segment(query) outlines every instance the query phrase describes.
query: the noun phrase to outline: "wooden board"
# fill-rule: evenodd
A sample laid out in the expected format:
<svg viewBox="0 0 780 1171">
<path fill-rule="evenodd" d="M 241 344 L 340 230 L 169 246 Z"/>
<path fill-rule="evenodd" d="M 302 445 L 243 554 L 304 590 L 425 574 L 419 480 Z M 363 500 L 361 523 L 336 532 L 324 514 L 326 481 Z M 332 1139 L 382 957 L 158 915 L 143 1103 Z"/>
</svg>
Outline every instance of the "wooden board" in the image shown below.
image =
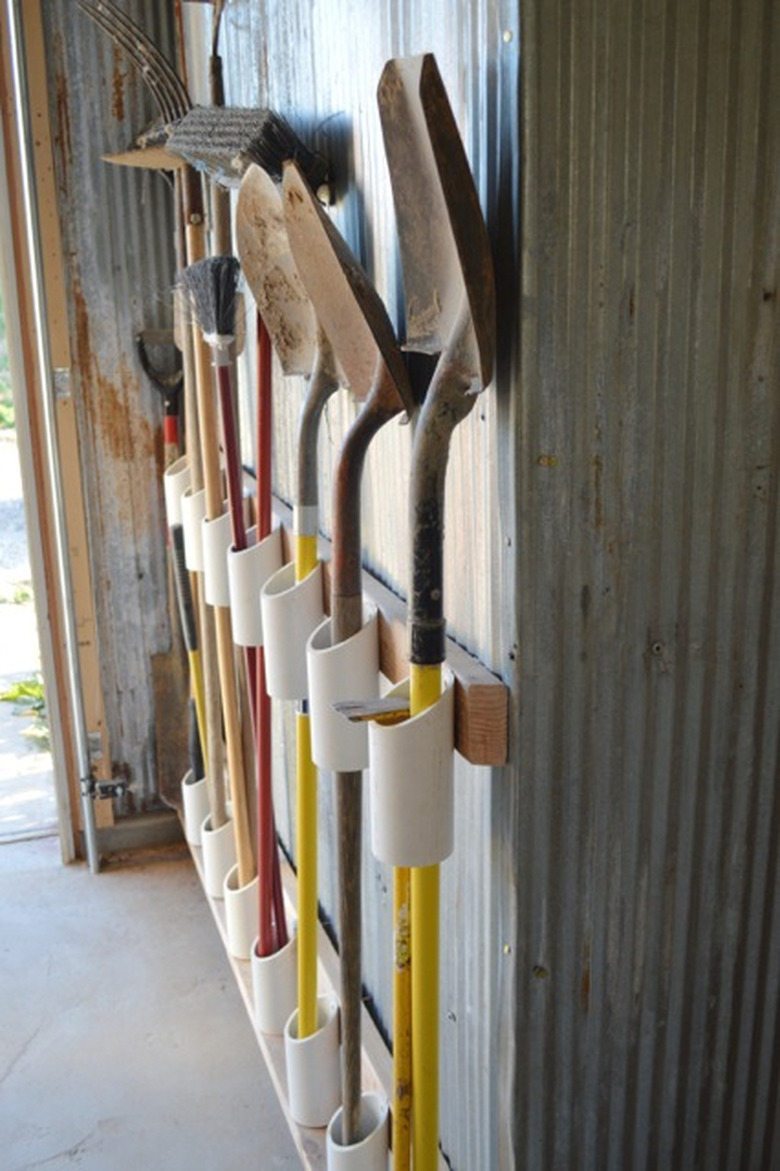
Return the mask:
<svg viewBox="0 0 780 1171">
<path fill-rule="evenodd" d="M 449 638 L 446 642 L 446 662 L 455 677 L 455 748 L 471 764 L 499 767 L 507 763 L 509 694 L 507 686 L 476 658 Z M 363 589 L 365 598 L 375 604 L 379 612 L 380 670 L 391 682 L 396 683 L 408 675 L 408 650 L 407 611 L 405 602 L 370 574 L 363 571 Z M 286 561 L 292 558 L 291 512 L 281 501 L 274 501 L 274 509 L 282 525 L 283 551 Z M 325 612 L 329 613 L 330 570 L 330 543 L 320 537 L 318 551 L 324 567 L 323 582 Z"/>
</svg>

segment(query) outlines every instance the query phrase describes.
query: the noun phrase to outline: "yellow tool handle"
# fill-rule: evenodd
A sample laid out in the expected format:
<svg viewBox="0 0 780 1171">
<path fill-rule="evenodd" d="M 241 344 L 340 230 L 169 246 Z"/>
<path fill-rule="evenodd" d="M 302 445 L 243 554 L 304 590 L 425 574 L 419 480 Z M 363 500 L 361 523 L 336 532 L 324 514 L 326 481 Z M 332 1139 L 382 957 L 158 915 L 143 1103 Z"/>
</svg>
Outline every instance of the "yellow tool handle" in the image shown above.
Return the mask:
<svg viewBox="0 0 780 1171">
<path fill-rule="evenodd" d="M 412 1050 L 412 1131 L 413 1163 L 415 1171 L 436 1171 L 438 1164 L 439 1116 L 439 917 L 440 867 L 435 865 L 411 869 Z M 413 716 L 432 706 L 441 695 L 441 665 L 412 665 L 410 681 L 410 707 Z"/>
<path fill-rule="evenodd" d="M 207 758 L 208 733 L 207 728 L 205 708 L 203 675 L 202 670 L 200 651 L 196 649 L 188 652 L 188 659 L 190 671 L 191 690 L 195 706 L 196 718 L 204 763 Z"/>
<path fill-rule="evenodd" d="M 227 754 L 228 775 L 230 779 L 233 808 L 233 819 L 236 844 L 239 886 L 243 887 L 253 880 L 256 872 L 252 848 L 240 721 L 230 611 L 228 607 L 213 607 L 216 631 L 217 655 Z"/>
<path fill-rule="evenodd" d="M 298 1036 L 303 1039 L 316 1031 L 317 969 L 317 889 L 318 867 L 317 814 L 317 770 L 311 758 L 310 720 L 307 714 L 299 711 L 296 716 L 297 861 L 298 867 Z M 296 533 L 294 542 L 295 580 L 302 581 L 317 565 L 317 535 Z"/>
<path fill-rule="evenodd" d="M 296 534 L 295 539 L 295 580 L 299 583 L 315 569 L 318 560 L 317 551 L 317 534 Z"/>
<path fill-rule="evenodd" d="M 395 867 L 393 875 L 394 963 L 393 978 L 393 1080 L 392 1141 L 394 1171 L 410 1171 L 411 1161 L 412 1081 L 411 967 L 410 963 L 411 899 L 409 868 Z"/>
<path fill-rule="evenodd" d="M 298 712 L 296 716 L 298 907 L 298 1038 L 303 1039 L 316 1031 L 317 966 L 317 771 L 311 759 L 310 719 L 306 713 Z"/>
</svg>

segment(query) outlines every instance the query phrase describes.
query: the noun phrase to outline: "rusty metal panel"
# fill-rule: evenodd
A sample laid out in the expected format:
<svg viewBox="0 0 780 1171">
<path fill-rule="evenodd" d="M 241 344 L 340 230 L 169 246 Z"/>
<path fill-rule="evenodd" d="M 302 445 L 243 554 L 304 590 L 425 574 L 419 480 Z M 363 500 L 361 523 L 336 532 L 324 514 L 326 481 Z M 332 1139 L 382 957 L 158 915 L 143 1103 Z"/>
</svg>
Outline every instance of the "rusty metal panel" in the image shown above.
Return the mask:
<svg viewBox="0 0 780 1171">
<path fill-rule="evenodd" d="M 161 503 L 162 439 L 162 402 L 143 374 L 135 354 L 135 335 L 141 328 L 171 326 L 170 293 L 173 279 L 172 198 L 164 176 L 111 165 L 101 160 L 102 154 L 127 149 L 137 133 L 158 115 L 142 79 L 123 54 L 72 3 L 43 3 L 48 53 L 54 148 L 69 302 L 73 396 L 78 423 L 83 484 L 88 506 L 88 530 L 103 692 L 114 771 L 131 783 L 131 795 L 119 812 L 133 812 L 155 806 L 160 790 L 155 743 L 154 658 L 171 650 L 164 526 Z M 130 12 L 164 48 L 170 44 L 170 22 L 157 3 L 133 4 Z"/>
</svg>

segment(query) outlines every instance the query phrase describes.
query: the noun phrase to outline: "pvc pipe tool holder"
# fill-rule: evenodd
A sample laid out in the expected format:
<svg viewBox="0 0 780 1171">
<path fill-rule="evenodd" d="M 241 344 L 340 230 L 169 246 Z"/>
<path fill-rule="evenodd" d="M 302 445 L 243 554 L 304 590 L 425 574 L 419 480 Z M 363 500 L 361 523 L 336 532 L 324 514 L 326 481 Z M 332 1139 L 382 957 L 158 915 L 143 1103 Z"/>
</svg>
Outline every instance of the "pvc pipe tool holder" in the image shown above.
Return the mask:
<svg viewBox="0 0 780 1171">
<path fill-rule="evenodd" d="M 196 778 L 194 774 L 190 768 L 182 779 L 182 795 L 184 830 L 187 842 L 195 846 L 201 846 L 201 832 L 204 819 L 208 816 L 209 808 L 207 784 L 205 778 Z"/>
<path fill-rule="evenodd" d="M 281 530 L 277 528 L 261 541 L 256 543 L 256 528 L 251 528 L 247 534 L 248 546 L 242 551 L 230 546 L 227 556 L 227 564 L 230 604 L 234 642 L 239 646 L 260 647 L 264 642 L 261 601 L 260 596 L 263 585 L 283 564 Z"/>
<path fill-rule="evenodd" d="M 204 595 L 206 603 L 212 606 L 228 608 L 230 604 L 230 597 L 227 562 L 227 555 L 232 543 L 231 519 L 229 513 L 226 512 L 213 519 L 203 519 L 201 528 L 204 569 Z"/>
<path fill-rule="evenodd" d="M 243 886 L 238 886 L 238 865 L 233 865 L 224 878 L 223 890 L 227 944 L 229 953 L 235 958 L 249 961 L 255 939 L 259 912 L 259 881 L 257 876 Z"/>
<path fill-rule="evenodd" d="M 307 643 L 307 657 L 312 749 L 312 759 L 319 768 L 343 772 L 363 770 L 368 766 L 368 724 L 351 722 L 332 706 L 341 700 L 374 699 L 379 695 L 379 630 L 377 608 L 369 603 L 364 603 L 364 625 L 355 635 L 336 645 L 332 645 L 332 622 L 329 617 L 314 630 Z"/>
<path fill-rule="evenodd" d="M 339 1040 L 340 1021 L 338 1003 L 334 996 L 322 996 L 317 999 L 316 1031 L 303 1039 L 298 1038 L 298 1009 L 294 1011 L 286 1023 L 284 1035 L 288 1086 L 288 1101 L 291 1116 L 298 1125 L 306 1127 L 325 1127 L 339 1107 L 341 1095 Z"/>
<path fill-rule="evenodd" d="M 282 1035 L 287 1022 L 296 1008 L 297 998 L 297 936 L 292 932 L 289 940 L 280 950 L 268 956 L 262 957 L 257 954 L 257 938 L 253 942 L 251 953 L 251 967 L 255 1023 L 263 1034 Z"/>
<path fill-rule="evenodd" d="M 295 566 L 292 561 L 275 573 L 266 582 L 261 592 L 262 617 L 265 645 L 267 692 L 273 698 L 299 701 L 308 698 L 306 643 L 311 634 L 324 618 L 322 579 L 322 567 L 320 563 L 300 582 L 295 582 Z"/>
<path fill-rule="evenodd" d="M 169 528 L 183 523 L 181 499 L 183 493 L 190 485 L 190 468 L 187 456 L 181 456 L 166 468 L 163 474 L 163 488 L 167 523 Z"/>
<path fill-rule="evenodd" d="M 454 846 L 454 679 L 448 671 L 442 694 L 433 706 L 395 725 L 387 726 L 372 722 L 369 727 L 371 835 L 373 852 L 378 859 L 397 867 L 423 867 L 440 863 L 452 853 Z M 408 678 L 391 690 L 390 696 L 408 696 L 410 687 Z"/>
<path fill-rule="evenodd" d="M 227 874 L 236 863 L 236 848 L 234 828 L 230 819 L 218 829 L 212 828 L 211 817 L 209 816 L 204 820 L 201 830 L 202 859 L 204 876 L 204 887 L 208 895 L 215 899 L 222 899 L 224 894 L 224 884 Z"/>
<path fill-rule="evenodd" d="M 386 1099 L 375 1093 L 363 1093 L 360 1099 L 359 1109 L 358 1136 L 356 1141 L 347 1146 L 342 1143 L 343 1110 L 341 1106 L 329 1122 L 326 1137 L 327 1171 L 387 1171 L 388 1165 L 389 1131 L 389 1107 Z"/>
<path fill-rule="evenodd" d="M 185 558 L 186 567 L 189 571 L 202 573 L 204 568 L 202 542 L 202 525 L 206 512 L 206 500 L 204 488 L 193 493 L 191 488 L 187 488 L 182 495 L 181 500 L 182 521 L 184 534 Z"/>
</svg>

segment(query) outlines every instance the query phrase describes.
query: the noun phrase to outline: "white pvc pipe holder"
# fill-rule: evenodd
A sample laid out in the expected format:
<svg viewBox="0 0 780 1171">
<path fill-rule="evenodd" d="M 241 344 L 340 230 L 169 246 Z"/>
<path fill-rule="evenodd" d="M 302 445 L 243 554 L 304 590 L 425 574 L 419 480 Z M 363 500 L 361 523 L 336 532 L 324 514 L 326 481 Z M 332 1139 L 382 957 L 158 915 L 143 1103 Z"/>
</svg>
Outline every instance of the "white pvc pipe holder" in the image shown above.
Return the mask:
<svg viewBox="0 0 780 1171">
<path fill-rule="evenodd" d="M 201 846 L 201 830 L 203 822 L 209 811 L 208 790 L 205 778 L 196 778 L 190 768 L 182 779 L 182 801 L 185 838 L 193 846 Z"/>
<path fill-rule="evenodd" d="M 292 1013 L 285 1026 L 284 1036 L 288 1086 L 288 1102 L 291 1115 L 298 1125 L 308 1127 L 325 1127 L 339 1106 L 341 1093 L 339 1042 L 339 1006 L 334 996 L 321 996 L 317 1002 L 316 1031 L 304 1039 L 298 1039 L 298 1009 Z"/>
<path fill-rule="evenodd" d="M 163 477 L 163 488 L 167 523 L 169 528 L 183 523 L 181 498 L 184 491 L 189 488 L 191 475 L 188 458 L 186 455 L 179 457 L 164 470 Z"/>
<path fill-rule="evenodd" d="M 202 860 L 204 876 L 204 885 L 207 895 L 216 899 L 222 899 L 224 894 L 224 884 L 226 876 L 236 862 L 236 849 L 234 828 L 230 819 L 218 829 L 212 828 L 211 818 L 209 815 L 203 822 L 201 829 Z"/>
<path fill-rule="evenodd" d="M 436 703 L 421 713 L 393 726 L 385 726 L 372 722 L 369 728 L 371 835 L 373 852 L 378 859 L 397 867 L 423 867 L 440 863 L 450 855 L 454 847 L 454 680 L 448 675 L 442 694 Z M 409 696 L 409 679 L 391 690 L 390 695 Z"/>
<path fill-rule="evenodd" d="M 236 959 L 249 960 L 256 934 L 259 911 L 259 881 L 257 876 L 244 886 L 239 886 L 238 865 L 233 865 L 225 877 L 223 890 L 227 944 L 229 953 Z"/>
<path fill-rule="evenodd" d="M 361 1095 L 359 1107 L 358 1138 L 348 1146 L 342 1143 L 343 1109 L 339 1108 L 328 1124 L 326 1139 L 327 1171 L 388 1171 L 389 1131 L 389 1109 L 387 1099 L 375 1093 L 366 1093 Z"/>
<path fill-rule="evenodd" d="M 266 581 L 261 593 L 262 617 L 265 642 L 265 657 L 267 692 L 273 699 L 302 700 L 308 697 L 306 643 L 313 630 L 321 623 L 324 616 L 322 592 L 322 566 L 319 562 L 313 571 L 300 582 L 295 582 L 295 565 L 290 561 Z"/>
<path fill-rule="evenodd" d="M 227 562 L 227 554 L 232 542 L 231 519 L 227 512 L 213 519 L 203 518 L 201 532 L 204 567 L 204 596 L 207 604 L 216 607 L 229 607 L 230 601 Z"/>
<path fill-rule="evenodd" d="M 366 722 L 354 723 L 334 709 L 333 704 L 343 700 L 361 700 L 377 698 L 379 691 L 379 642 L 378 615 L 375 607 L 367 604 L 364 608 L 364 625 L 355 635 L 336 645 L 332 645 L 332 619 L 327 619 L 316 628 L 307 642 L 307 658 L 312 750 L 312 758 L 318 767 L 335 771 L 358 771 L 368 767 L 368 730 Z"/>
<path fill-rule="evenodd" d="M 263 1034 L 282 1035 L 286 1024 L 295 1010 L 297 999 L 297 936 L 292 933 L 286 945 L 270 956 L 262 957 L 257 954 L 257 938 L 253 942 L 251 953 L 251 966 L 255 1023 Z"/>
<path fill-rule="evenodd" d="M 185 564 L 189 571 L 202 573 L 204 568 L 201 530 L 206 511 L 206 497 L 203 489 L 193 493 L 190 487 L 183 492 L 181 499 L 181 511 L 184 537 L 185 557 Z"/>
<path fill-rule="evenodd" d="M 243 550 L 229 549 L 227 557 L 230 602 L 234 641 L 238 646 L 259 647 L 264 644 L 262 613 L 260 598 L 262 587 L 271 576 L 283 566 L 281 530 L 276 528 L 260 542 L 252 543 L 257 529 L 251 529 L 248 534 L 248 547 Z"/>
</svg>

